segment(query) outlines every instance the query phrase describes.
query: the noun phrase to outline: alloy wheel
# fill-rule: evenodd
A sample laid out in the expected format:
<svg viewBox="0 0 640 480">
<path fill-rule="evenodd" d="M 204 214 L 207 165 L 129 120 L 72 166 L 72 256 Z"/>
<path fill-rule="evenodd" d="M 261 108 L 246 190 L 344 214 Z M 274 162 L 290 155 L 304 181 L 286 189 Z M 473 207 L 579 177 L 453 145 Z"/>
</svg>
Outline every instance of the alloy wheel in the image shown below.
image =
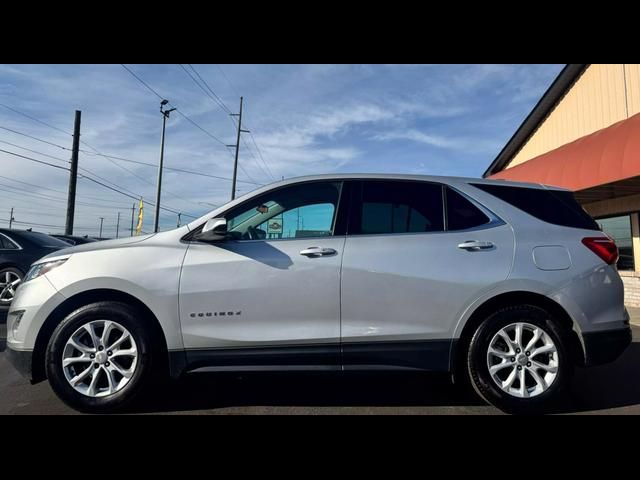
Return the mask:
<svg viewBox="0 0 640 480">
<path fill-rule="evenodd" d="M 138 361 L 139 354 L 136 343 L 129 331 L 117 322 L 109 320 L 95 320 L 81 326 L 69 337 L 63 350 L 62 359 L 62 365 L 65 377 L 71 386 L 81 394 L 91 397 L 104 397 L 115 393 L 123 389 L 130 381 L 135 371 Z"/>
<path fill-rule="evenodd" d="M 0 305 L 9 305 L 12 301 L 15 295 L 15 291 L 22 280 L 20 276 L 15 272 L 10 270 L 6 270 L 0 273 Z"/>
<path fill-rule="evenodd" d="M 548 390 L 558 375 L 559 361 L 558 349 L 549 335 L 541 328 L 533 324 L 518 322 L 506 326 L 498 331 L 493 337 L 489 345 L 487 353 L 487 364 L 491 378 L 499 388 L 510 395 L 519 398 L 529 398 L 537 396 Z"/>
</svg>

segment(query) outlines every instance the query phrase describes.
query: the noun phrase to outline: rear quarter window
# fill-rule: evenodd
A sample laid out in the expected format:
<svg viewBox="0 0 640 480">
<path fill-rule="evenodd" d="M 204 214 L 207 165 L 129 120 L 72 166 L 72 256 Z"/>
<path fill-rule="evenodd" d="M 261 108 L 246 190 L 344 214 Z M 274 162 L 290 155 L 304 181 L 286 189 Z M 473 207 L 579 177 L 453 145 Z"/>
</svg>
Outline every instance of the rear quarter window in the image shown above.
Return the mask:
<svg viewBox="0 0 640 480">
<path fill-rule="evenodd" d="M 572 192 L 566 191 L 530 188 L 488 184 L 473 184 L 471 185 L 494 196 L 531 215 L 540 220 L 553 224 L 568 227 L 592 230 L 601 230 L 595 221 L 577 202 Z"/>
<path fill-rule="evenodd" d="M 446 203 L 447 225 L 447 230 L 451 231 L 471 229 L 490 223 L 491 219 L 462 195 L 449 187 L 446 187 Z"/>
</svg>

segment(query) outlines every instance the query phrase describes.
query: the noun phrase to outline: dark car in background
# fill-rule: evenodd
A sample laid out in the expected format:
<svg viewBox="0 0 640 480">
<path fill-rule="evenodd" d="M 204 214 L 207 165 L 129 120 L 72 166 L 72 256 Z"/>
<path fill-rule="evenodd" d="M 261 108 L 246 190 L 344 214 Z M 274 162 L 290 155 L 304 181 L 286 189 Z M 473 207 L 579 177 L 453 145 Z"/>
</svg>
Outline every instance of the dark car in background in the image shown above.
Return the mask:
<svg viewBox="0 0 640 480">
<path fill-rule="evenodd" d="M 31 264 L 40 258 L 59 249 L 68 248 L 70 244 L 46 234 L 25 230 L 6 229 L 0 228 L 0 310 L 6 310 L 13 299 L 16 289 L 24 277 Z"/>
<path fill-rule="evenodd" d="M 79 245 L 94 242 L 99 240 L 86 236 L 79 236 L 59 234 L 52 234 L 51 236 L 66 242 L 72 245 Z"/>
</svg>

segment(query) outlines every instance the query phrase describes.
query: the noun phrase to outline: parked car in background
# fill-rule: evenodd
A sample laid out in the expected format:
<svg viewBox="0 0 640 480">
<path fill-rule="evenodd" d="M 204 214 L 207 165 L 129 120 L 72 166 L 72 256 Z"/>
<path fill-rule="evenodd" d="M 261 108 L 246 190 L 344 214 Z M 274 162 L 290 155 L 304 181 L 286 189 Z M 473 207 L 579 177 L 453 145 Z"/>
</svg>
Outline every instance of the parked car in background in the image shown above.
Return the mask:
<svg viewBox="0 0 640 480">
<path fill-rule="evenodd" d="M 0 229 L 0 309 L 7 309 L 14 297 L 16 288 L 21 282 L 32 263 L 44 256 L 62 248 L 67 248 L 69 244 L 46 234 L 26 230 Z"/>
<path fill-rule="evenodd" d="M 88 236 L 87 235 L 83 236 L 79 236 L 60 234 L 52 234 L 52 236 L 66 242 L 71 245 L 79 245 L 98 241 L 98 240 Z"/>
<path fill-rule="evenodd" d="M 581 207 L 569 191 L 538 185 L 478 179 L 403 175 L 340 175 L 290 179 L 263 187 L 173 231 L 83 245 L 56 252 L 34 264 L 20 288 L 8 314 L 7 355 L 13 364 L 35 382 L 47 378 L 56 394 L 69 405 L 84 411 L 107 411 L 126 406 L 159 372 L 176 376 L 195 371 L 333 370 L 430 371 L 451 372 L 456 379 L 467 379 L 485 400 L 509 412 L 537 412 L 550 407 L 569 383 L 574 366 L 592 366 L 615 360 L 631 342 L 629 318 L 623 303 L 623 285 L 616 268 L 617 246 Z"/>
</svg>

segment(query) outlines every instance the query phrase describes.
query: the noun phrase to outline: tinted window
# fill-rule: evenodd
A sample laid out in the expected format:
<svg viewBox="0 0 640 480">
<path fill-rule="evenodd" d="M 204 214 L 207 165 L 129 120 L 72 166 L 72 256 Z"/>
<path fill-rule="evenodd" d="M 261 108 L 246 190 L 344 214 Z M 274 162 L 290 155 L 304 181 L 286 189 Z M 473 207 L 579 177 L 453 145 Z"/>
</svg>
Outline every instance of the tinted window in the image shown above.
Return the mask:
<svg viewBox="0 0 640 480">
<path fill-rule="evenodd" d="M 468 229 L 480 226 L 490 222 L 490 219 L 480 210 L 462 195 L 451 188 L 446 188 L 446 196 L 447 230 L 461 230 Z"/>
<path fill-rule="evenodd" d="M 473 184 L 473 186 L 493 195 L 523 211 L 543 221 L 554 224 L 569 227 L 594 230 L 599 230 L 597 223 L 588 215 L 576 201 L 572 192 L 509 186 L 486 184 Z"/>
<path fill-rule="evenodd" d="M 329 236 L 333 234 L 333 226 L 339 198 L 341 184 L 318 182 L 291 186 L 269 192 L 254 199 L 232 210 L 226 215 L 228 232 L 236 239 L 267 239 L 300 238 L 323 236 Z"/>
<path fill-rule="evenodd" d="M 614 217 L 596 220 L 603 231 L 612 237 L 615 241 L 619 251 L 619 258 L 617 265 L 619 270 L 635 270 L 632 240 L 631 221 L 630 215 Z"/>
<path fill-rule="evenodd" d="M 0 235 L 0 248 L 5 249 L 17 249 L 17 246 L 7 238 L 3 235 Z"/>
<path fill-rule="evenodd" d="M 21 235 L 32 243 L 38 246 L 45 247 L 53 247 L 64 248 L 69 247 L 69 244 L 52 236 L 37 232 L 26 232 Z"/>
<path fill-rule="evenodd" d="M 443 231 L 443 216 L 442 189 L 441 185 L 417 182 L 400 182 L 369 181 L 361 183 L 361 192 L 355 191 L 356 198 L 350 233 L 357 234 L 413 233 Z"/>
</svg>

